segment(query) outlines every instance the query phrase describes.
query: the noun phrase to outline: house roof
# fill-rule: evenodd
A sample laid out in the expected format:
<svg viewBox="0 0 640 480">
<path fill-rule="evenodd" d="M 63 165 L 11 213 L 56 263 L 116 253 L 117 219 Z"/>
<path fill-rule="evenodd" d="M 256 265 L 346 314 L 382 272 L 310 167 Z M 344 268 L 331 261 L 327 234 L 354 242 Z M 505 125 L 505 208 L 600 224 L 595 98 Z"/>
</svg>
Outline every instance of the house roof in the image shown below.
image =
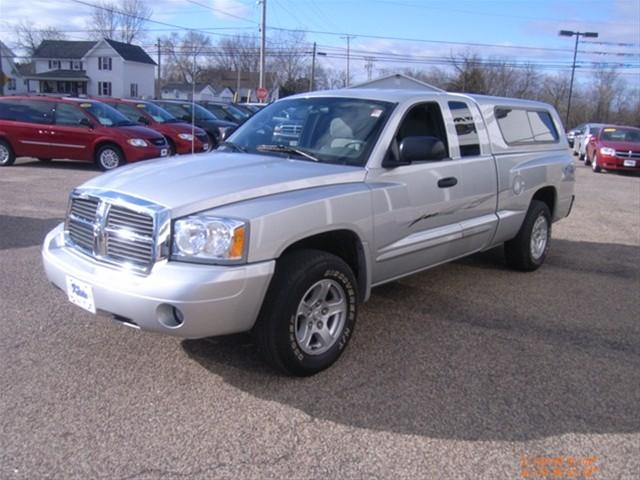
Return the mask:
<svg viewBox="0 0 640 480">
<path fill-rule="evenodd" d="M 46 58 L 61 59 L 81 59 L 95 47 L 100 42 L 90 41 L 43 40 L 34 53 L 33 58 L 37 58 L 42 59 Z M 157 65 L 146 52 L 141 47 L 134 45 L 108 39 L 104 39 L 124 60 L 154 65 Z"/>
<path fill-rule="evenodd" d="M 156 63 L 141 47 L 126 43 L 114 41 L 109 39 L 104 39 L 124 60 L 147 64 L 156 65 Z"/>
<path fill-rule="evenodd" d="M 84 57 L 88 51 L 92 49 L 96 44 L 96 42 L 90 41 L 76 41 L 54 40 L 43 40 L 33 54 L 33 58 L 76 59 L 80 59 Z"/>
<path fill-rule="evenodd" d="M 26 77 L 34 79 L 47 80 L 65 80 L 88 81 L 89 77 L 87 76 L 85 71 L 73 70 L 66 70 L 58 69 L 60 70 L 55 70 L 34 74 L 25 75 Z"/>
<path fill-rule="evenodd" d="M 0 42 L 0 54 L 4 57 L 8 57 L 12 58 L 16 57 L 15 53 L 5 44 L 1 41 Z"/>
</svg>

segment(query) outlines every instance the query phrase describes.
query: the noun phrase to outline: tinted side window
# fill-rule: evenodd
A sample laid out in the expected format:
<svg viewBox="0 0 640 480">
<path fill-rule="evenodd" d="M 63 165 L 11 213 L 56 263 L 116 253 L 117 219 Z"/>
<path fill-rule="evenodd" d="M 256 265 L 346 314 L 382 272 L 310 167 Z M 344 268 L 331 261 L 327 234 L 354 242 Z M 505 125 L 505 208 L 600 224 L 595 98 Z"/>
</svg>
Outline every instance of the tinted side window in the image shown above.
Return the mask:
<svg viewBox="0 0 640 480">
<path fill-rule="evenodd" d="M 425 103 L 414 106 L 408 111 L 399 128 L 396 138 L 398 146 L 404 138 L 415 136 L 429 136 L 437 138 L 443 142 L 447 153 L 447 157 L 449 157 L 447 136 L 441 111 L 439 105 L 435 103 Z"/>
<path fill-rule="evenodd" d="M 478 135 L 471 111 L 465 102 L 448 102 L 454 122 L 460 148 L 460 153 L 462 157 L 480 155 L 480 148 Z"/>
<path fill-rule="evenodd" d="M 51 124 L 53 120 L 53 116 L 54 102 L 49 102 L 30 100 L 19 100 L 17 103 L 23 107 L 23 111 L 20 118 L 16 120 L 30 123 L 45 124 Z"/>
<path fill-rule="evenodd" d="M 186 112 L 183 108 L 176 104 L 172 104 L 169 103 L 165 104 L 161 104 L 160 106 L 167 111 L 172 114 L 175 118 L 182 119 L 186 116 L 188 116 L 188 112 Z"/>
<path fill-rule="evenodd" d="M 79 110 L 74 106 L 62 103 L 58 103 L 60 104 L 56 104 L 56 115 L 55 122 L 57 125 L 80 126 L 81 120 L 86 119 L 85 115 Z"/>
<path fill-rule="evenodd" d="M 27 115 L 26 107 L 17 103 L 13 101 L 2 101 L 0 104 L 0 119 L 4 120 L 17 121 L 26 121 Z"/>
<path fill-rule="evenodd" d="M 554 142 L 558 141 L 558 134 L 549 112 L 519 109 L 501 108 L 496 108 L 495 113 L 498 124 L 504 139 L 507 144 L 525 144 Z"/>
<path fill-rule="evenodd" d="M 558 140 L 558 134 L 550 114 L 545 111 L 529 111 L 528 114 L 535 142 L 553 142 Z"/>
</svg>

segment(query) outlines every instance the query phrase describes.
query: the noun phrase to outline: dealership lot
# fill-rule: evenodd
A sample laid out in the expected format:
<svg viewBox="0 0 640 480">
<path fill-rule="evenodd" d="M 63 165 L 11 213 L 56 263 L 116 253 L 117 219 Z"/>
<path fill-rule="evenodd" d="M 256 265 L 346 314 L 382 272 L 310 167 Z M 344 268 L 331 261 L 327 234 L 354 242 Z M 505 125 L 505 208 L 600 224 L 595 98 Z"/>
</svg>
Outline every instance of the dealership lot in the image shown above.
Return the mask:
<svg viewBox="0 0 640 480">
<path fill-rule="evenodd" d="M 246 336 L 187 341 L 137 332 L 84 312 L 67 303 L 64 295 L 46 283 L 38 251 L 46 232 L 62 220 L 70 188 L 99 173 L 89 166 L 21 160 L 14 167 L 0 169 L 0 399 L 0 478 L 346 478 L 525 478 L 530 464 L 559 459 L 565 466 L 571 459 L 594 468 L 592 478 L 638 479 L 640 466 L 640 176 L 593 174 L 588 167 L 577 164 L 576 204 L 570 217 L 554 226 L 552 248 L 545 266 L 533 274 L 516 273 L 505 268 L 500 250 L 487 252 L 378 288 L 362 310 L 351 346 L 333 368 L 309 379 L 281 377 L 264 366 Z"/>
</svg>

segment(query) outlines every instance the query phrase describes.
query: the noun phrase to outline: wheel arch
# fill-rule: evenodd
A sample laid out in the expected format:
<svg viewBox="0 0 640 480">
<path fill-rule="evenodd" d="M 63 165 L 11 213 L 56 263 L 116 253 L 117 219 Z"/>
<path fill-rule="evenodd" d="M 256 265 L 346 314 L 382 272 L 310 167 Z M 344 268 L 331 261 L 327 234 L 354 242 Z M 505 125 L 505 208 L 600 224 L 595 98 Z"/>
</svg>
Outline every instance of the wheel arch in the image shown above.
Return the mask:
<svg viewBox="0 0 640 480">
<path fill-rule="evenodd" d="M 283 249 L 278 257 L 279 258 L 293 251 L 301 249 L 313 249 L 323 251 L 337 256 L 347 263 L 353 272 L 357 282 L 360 302 L 364 302 L 369 296 L 369 287 L 368 275 L 370 274 L 367 262 L 367 255 L 365 251 L 365 244 L 356 232 L 345 228 L 341 228 L 313 234 L 304 238 L 296 240 L 288 245 Z"/>
<path fill-rule="evenodd" d="M 93 150 L 92 160 L 97 161 L 97 155 L 100 149 L 106 146 L 112 146 L 117 148 L 122 155 L 125 162 L 129 162 L 126 157 L 125 151 L 116 141 L 109 139 L 103 139 L 105 140 L 100 140 L 95 143 Z"/>
<path fill-rule="evenodd" d="M 557 202 L 557 189 L 553 186 L 546 186 L 537 190 L 532 197 L 532 201 L 535 200 L 541 201 L 546 204 L 550 212 L 553 220 L 555 217 L 555 210 Z"/>
</svg>

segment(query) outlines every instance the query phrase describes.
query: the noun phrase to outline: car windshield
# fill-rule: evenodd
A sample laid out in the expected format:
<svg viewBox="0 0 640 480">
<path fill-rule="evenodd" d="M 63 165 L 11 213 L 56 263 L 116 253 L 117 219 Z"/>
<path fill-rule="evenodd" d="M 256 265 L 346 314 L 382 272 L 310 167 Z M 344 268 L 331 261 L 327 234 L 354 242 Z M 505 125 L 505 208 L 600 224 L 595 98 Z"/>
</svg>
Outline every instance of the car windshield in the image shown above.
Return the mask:
<svg viewBox="0 0 640 480">
<path fill-rule="evenodd" d="M 95 102 L 83 102 L 78 105 L 92 115 L 101 125 L 109 127 L 127 126 L 136 125 L 129 120 L 122 114 L 110 106 L 103 103 Z"/>
<path fill-rule="evenodd" d="M 636 143 L 640 143 L 640 130 L 623 128 L 604 128 L 601 136 L 601 140 L 606 141 L 629 142 Z"/>
<path fill-rule="evenodd" d="M 213 114 L 203 107 L 197 104 L 193 105 L 195 114 L 195 119 L 201 121 L 213 121 L 218 120 Z M 192 114 L 192 104 L 188 103 L 180 104 L 180 105 L 187 113 L 190 117 Z"/>
<path fill-rule="evenodd" d="M 234 120 L 237 121 L 243 121 L 249 117 L 250 115 L 247 113 L 236 107 L 232 105 L 225 105 L 221 107 L 236 119 Z"/>
<path fill-rule="evenodd" d="M 304 160 L 313 159 L 322 162 L 364 166 L 383 126 L 395 105 L 388 102 L 347 98 L 317 97 L 315 98 L 299 98 L 279 101 L 261 110 L 243 124 L 228 140 L 229 145 L 221 148 L 230 148 L 234 144 L 238 150 L 254 153 L 283 156 Z"/>
<path fill-rule="evenodd" d="M 135 106 L 142 109 L 153 118 L 155 122 L 162 123 L 167 123 L 176 122 L 177 120 L 174 116 L 162 108 L 154 104 L 150 103 L 140 103 Z"/>
</svg>

